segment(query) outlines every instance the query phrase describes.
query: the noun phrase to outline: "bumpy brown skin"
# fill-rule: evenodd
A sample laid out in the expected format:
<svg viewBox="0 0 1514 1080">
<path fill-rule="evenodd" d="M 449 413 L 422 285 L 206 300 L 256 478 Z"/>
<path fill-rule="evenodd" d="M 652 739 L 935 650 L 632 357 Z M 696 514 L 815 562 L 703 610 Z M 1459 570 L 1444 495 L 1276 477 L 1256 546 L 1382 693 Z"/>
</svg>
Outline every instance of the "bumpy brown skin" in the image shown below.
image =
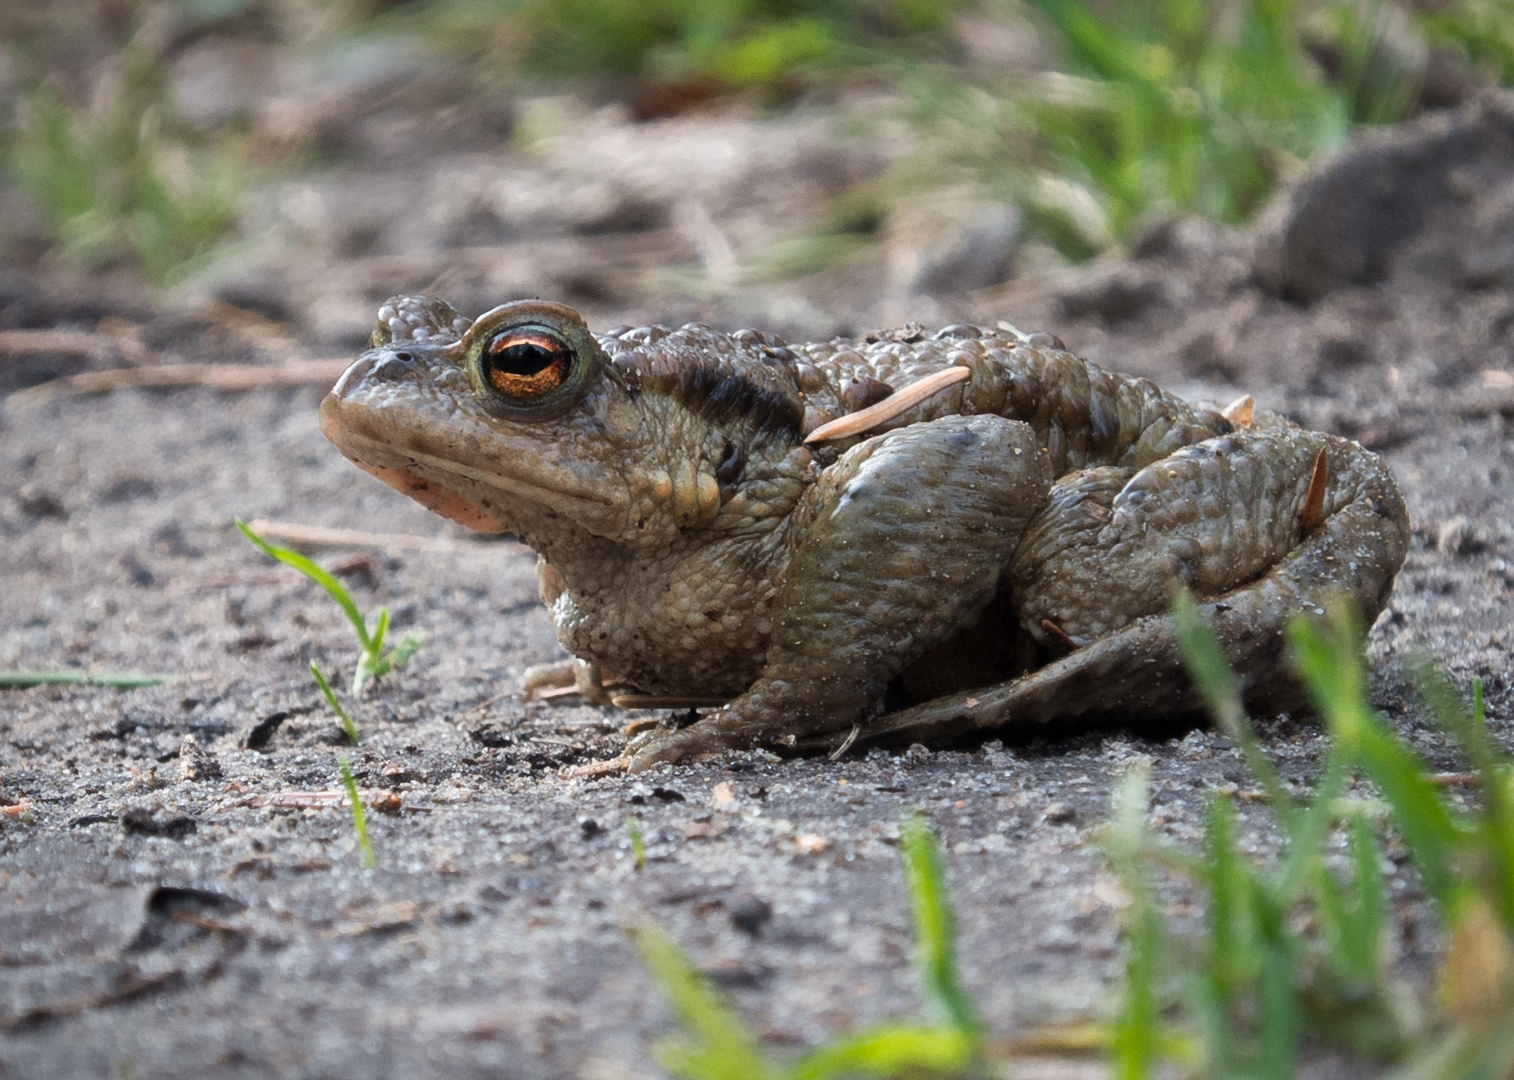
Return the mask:
<svg viewBox="0 0 1514 1080">
<path fill-rule="evenodd" d="M 1383 461 L 1354 443 L 1261 416 L 1245 431 L 1144 381 L 1109 373 L 1066 352 L 1055 339 L 957 325 L 923 338 L 792 346 L 756 330 L 727 335 L 702 326 L 624 329 L 594 337 L 570 308 L 532 300 L 501 306 L 470 324 L 444 303 L 408 296 L 384 305 L 372 347 L 345 374 L 321 407 L 322 429 L 352 461 L 434 509 L 476 529 L 515 532 L 538 552 L 540 589 L 566 648 L 650 694 L 730 698 L 689 728 L 657 737 L 631 758 L 632 768 L 750 744 L 832 745 L 848 735 L 926 735 L 1094 713 L 1131 719 L 1192 709 L 1167 610 L 1176 587 L 1189 588 L 1255 697 L 1286 697 L 1281 632 L 1288 619 L 1346 593 L 1371 620 L 1382 609 L 1408 546 L 1406 507 Z M 573 357 L 563 386 L 525 402 L 493 389 L 484 371 L 486 346 L 523 330 L 560 341 Z M 806 432 L 950 365 L 971 375 L 862 436 L 807 447 Z M 1329 467 L 1321 515 L 1304 507 L 1321 450 Z M 891 688 L 916 705 L 884 714 L 883 699 Z"/>
</svg>

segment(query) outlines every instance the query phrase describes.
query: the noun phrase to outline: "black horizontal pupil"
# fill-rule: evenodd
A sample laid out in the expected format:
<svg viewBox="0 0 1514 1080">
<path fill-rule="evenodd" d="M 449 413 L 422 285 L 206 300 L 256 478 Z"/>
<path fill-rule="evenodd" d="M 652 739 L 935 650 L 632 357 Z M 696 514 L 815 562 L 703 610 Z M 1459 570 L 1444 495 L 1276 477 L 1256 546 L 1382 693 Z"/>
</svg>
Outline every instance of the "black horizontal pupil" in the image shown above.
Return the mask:
<svg viewBox="0 0 1514 1080">
<path fill-rule="evenodd" d="M 552 364 L 560 354 L 560 350 L 551 350 L 533 343 L 518 343 L 492 353 L 493 368 L 504 374 L 527 377 L 537 374 Z"/>
</svg>

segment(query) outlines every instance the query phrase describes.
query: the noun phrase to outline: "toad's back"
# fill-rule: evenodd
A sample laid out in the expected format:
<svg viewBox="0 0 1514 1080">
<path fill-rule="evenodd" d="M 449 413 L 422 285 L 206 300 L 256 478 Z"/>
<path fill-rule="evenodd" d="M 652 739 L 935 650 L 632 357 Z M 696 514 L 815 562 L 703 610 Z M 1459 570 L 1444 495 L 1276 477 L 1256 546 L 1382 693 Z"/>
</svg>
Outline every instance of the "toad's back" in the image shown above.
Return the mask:
<svg viewBox="0 0 1514 1080">
<path fill-rule="evenodd" d="M 876 338 L 790 345 L 775 335 L 750 329 L 726 335 L 698 323 L 676 328 L 646 327 L 613 331 L 598 340 L 614 363 L 664 392 L 682 392 L 686 401 L 721 395 L 711 388 L 731 379 L 751 380 L 754 392 L 726 395 L 749 409 L 763 396 L 778 400 L 767 409 L 794 415 L 798 432 L 806 436 L 825 423 L 885 399 L 894 392 L 952 366 L 967 369 L 971 378 L 929 397 L 918 406 L 869 429 L 869 435 L 953 415 L 998 415 L 1030 424 L 1049 453 L 1055 475 L 1092 465 L 1144 466 L 1182 447 L 1236 429 L 1220 412 L 1191 405 L 1148 380 L 1110 372 L 1071 353 L 1053 336 L 954 324 L 928 336 L 908 328 L 895 339 Z"/>
</svg>

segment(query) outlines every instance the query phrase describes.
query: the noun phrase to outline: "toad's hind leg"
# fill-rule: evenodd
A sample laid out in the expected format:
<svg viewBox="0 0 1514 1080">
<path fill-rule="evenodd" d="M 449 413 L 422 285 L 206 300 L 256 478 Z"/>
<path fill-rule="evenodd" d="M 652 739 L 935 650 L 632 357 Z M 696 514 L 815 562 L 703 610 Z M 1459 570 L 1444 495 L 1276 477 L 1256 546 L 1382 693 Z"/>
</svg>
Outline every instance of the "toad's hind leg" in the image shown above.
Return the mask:
<svg viewBox="0 0 1514 1080">
<path fill-rule="evenodd" d="M 1346 440 L 1296 429 L 1268 429 L 1207 440 L 1139 471 L 1095 469 L 1059 481 L 1048 505 L 1031 525 L 1004 579 L 1022 626 L 1053 648 L 1074 648 L 1070 654 L 1024 677 L 934 700 L 883 718 L 864 731 L 863 737 L 927 738 L 962 731 L 1094 714 L 1127 721 L 1196 711 L 1167 608 L 1179 585 L 1192 592 L 1251 700 L 1285 705 L 1296 698 L 1297 687 L 1283 669 L 1283 629 L 1293 616 L 1320 613 L 1332 597 L 1347 595 L 1370 621 L 1381 611 L 1407 550 L 1410 522 L 1401 496 L 1383 460 Z"/>
</svg>

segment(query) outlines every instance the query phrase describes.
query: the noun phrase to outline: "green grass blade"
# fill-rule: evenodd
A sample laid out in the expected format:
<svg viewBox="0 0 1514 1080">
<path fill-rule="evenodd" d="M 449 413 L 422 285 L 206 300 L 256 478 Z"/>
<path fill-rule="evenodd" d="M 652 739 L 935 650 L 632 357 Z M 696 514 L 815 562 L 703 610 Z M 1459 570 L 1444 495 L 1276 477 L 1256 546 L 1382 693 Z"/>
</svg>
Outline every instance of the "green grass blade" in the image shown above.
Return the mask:
<svg viewBox="0 0 1514 1080">
<path fill-rule="evenodd" d="M 1206 840 L 1206 870 L 1203 882 L 1208 901 L 1206 958 L 1198 1005 L 1206 1034 L 1206 1048 L 1211 1072 L 1220 1076 L 1252 1071 L 1268 1079 L 1288 1077 L 1297 1051 L 1302 1012 L 1294 976 L 1296 947 L 1285 917 L 1291 904 L 1276 897 L 1241 853 L 1236 841 L 1234 812 L 1226 799 L 1217 797 L 1211 801 Z M 1236 1018 L 1255 1014 L 1254 1029 Z M 1254 1059 L 1254 1070 L 1244 1064 Z"/>
<path fill-rule="evenodd" d="M 351 623 L 365 653 L 371 650 L 371 639 L 362 615 L 353 599 L 339 580 L 308 558 L 290 549 L 270 544 L 254 531 L 242 519 L 236 519 L 235 524 L 244 537 L 270 557 L 301 572 L 319 585 L 338 603 Z"/>
<path fill-rule="evenodd" d="M 1244 1074 L 1243 1051 L 1247 1049 L 1234 1029 L 1234 1019 L 1228 1004 L 1229 998 L 1210 978 L 1198 977 L 1187 980 L 1187 1003 L 1200 1031 L 1202 1051 L 1198 1058 L 1198 1066 L 1189 1070 L 1192 1075 L 1208 1077 L 1225 1077 L 1238 1076 Z"/>
<path fill-rule="evenodd" d="M 1288 900 L 1295 899 L 1315 875 L 1320 864 L 1324 841 L 1338 818 L 1338 798 L 1346 779 L 1347 770 L 1338 745 L 1332 741 L 1327 752 L 1321 778 L 1316 785 L 1309 806 L 1295 816 L 1286 837 L 1287 847 L 1284 863 L 1278 878 L 1277 891 L 1279 897 Z"/>
<path fill-rule="evenodd" d="M 645 870 L 647 863 L 647 858 L 645 846 L 638 820 L 635 816 L 629 816 L 626 820 L 626 827 L 632 849 L 634 870 L 639 873 Z"/>
<path fill-rule="evenodd" d="M 1223 1000 L 1227 1002 L 1254 981 L 1262 966 L 1253 900 L 1256 889 L 1253 871 L 1240 857 L 1236 845 L 1234 812 L 1227 799 L 1217 796 L 1211 799 L 1206 832 L 1206 856 L 1203 884 L 1208 897 L 1207 924 L 1208 930 L 1206 974 Z"/>
<path fill-rule="evenodd" d="M 339 759 L 339 765 L 342 781 L 347 793 L 360 855 L 361 864 L 364 869 L 376 869 L 376 857 L 368 833 L 364 808 L 348 758 L 344 756 Z"/>
<path fill-rule="evenodd" d="M 964 1032 L 980 1031 L 980 1023 L 970 1002 L 961 987 L 956 966 L 953 918 L 947 898 L 939 848 L 923 818 L 915 813 L 905 818 L 900 827 L 900 853 L 913 916 L 919 964 L 927 998 L 940 1009 L 949 1023 Z"/>
<path fill-rule="evenodd" d="M 1160 995 L 1159 991 L 1160 959 L 1163 947 L 1159 919 L 1154 906 L 1147 897 L 1137 909 L 1129 913 L 1124 990 L 1117 1019 L 1113 1029 L 1110 1050 L 1115 1075 L 1122 1080 L 1143 1080 L 1153 1074 L 1155 1065 L 1160 1056 Z"/>
<path fill-rule="evenodd" d="M 1258 997 L 1260 1015 L 1259 1032 L 1259 1076 L 1265 1080 L 1289 1080 L 1293 1077 L 1301 1036 L 1303 1009 L 1295 979 L 1297 959 L 1289 945 L 1287 933 L 1281 926 L 1266 948 L 1259 978 Z"/>
<path fill-rule="evenodd" d="M 1238 743 L 1247 766 L 1261 785 L 1285 835 L 1291 834 L 1296 807 L 1271 760 L 1262 748 L 1243 706 L 1240 679 L 1231 668 L 1213 634 L 1203 620 L 1192 598 L 1186 590 L 1180 590 L 1173 599 L 1172 613 L 1177 630 L 1179 647 L 1186 669 L 1199 691 L 1217 727 Z"/>
<path fill-rule="evenodd" d="M 1406 664 L 1411 683 L 1440 726 L 1454 737 L 1475 768 L 1486 771 L 1499 760 L 1488 738 L 1482 715 L 1480 678 L 1474 685 L 1475 706 L 1470 712 L 1463 696 L 1443 669 L 1427 656 L 1422 655 L 1413 658 Z"/>
<path fill-rule="evenodd" d="M 1496 906 L 1506 927 L 1514 933 L 1514 792 L 1510 789 L 1514 778 L 1508 765 L 1491 766 L 1484 774 L 1483 791 L 1484 803 L 1481 818 L 1483 843 L 1497 887 Z"/>
<path fill-rule="evenodd" d="M 1371 825 L 1364 814 L 1358 813 L 1351 817 L 1349 839 L 1352 868 L 1352 917 L 1342 923 L 1340 956 L 1347 962 L 1351 974 L 1369 984 L 1375 984 L 1380 976 L 1384 952 L 1384 933 L 1387 919 L 1385 882 L 1380 865 L 1380 849 Z"/>
<path fill-rule="evenodd" d="M 355 745 L 359 742 L 359 735 L 355 724 L 350 716 L 340 703 L 324 675 L 313 660 L 309 668 L 329 707 L 336 716 L 349 742 Z"/>
<path fill-rule="evenodd" d="M 376 657 L 382 654 L 390 623 L 390 615 L 387 606 L 381 606 L 378 610 L 375 627 L 370 636 L 367 649 Z"/>
<path fill-rule="evenodd" d="M 1074 58 L 1103 79 L 1144 81 L 1135 61 L 1141 45 L 1111 29 L 1082 4 L 1066 0 L 1031 0 L 1035 7 L 1041 10 L 1065 39 Z"/>
<path fill-rule="evenodd" d="M 1425 656 L 1410 664 L 1410 680 L 1441 726 L 1453 736 L 1480 775 L 1482 794 L 1482 806 L 1479 823 L 1483 848 L 1497 892 L 1496 906 L 1505 925 L 1514 929 L 1514 802 L 1510 790 L 1510 766 L 1506 757 L 1497 750 L 1486 729 L 1481 678 L 1474 680 L 1471 710 L 1443 670 Z"/>
<path fill-rule="evenodd" d="M 1315 906 L 1315 916 L 1320 925 L 1321 935 L 1331 948 L 1331 957 L 1338 966 L 1354 972 L 1355 958 L 1352 944 L 1351 913 L 1345 890 L 1321 861 L 1317 861 L 1311 885 Z"/>
<path fill-rule="evenodd" d="M 56 670 L 37 670 L 17 669 L 13 670 L 0 670 L 0 688 L 16 689 L 48 685 L 86 685 L 111 687 L 125 689 L 146 687 L 163 684 L 174 680 L 174 675 L 133 672 L 94 672 L 70 669 Z"/>
<path fill-rule="evenodd" d="M 88 133 L 75 123 L 66 105 L 49 88 L 24 96 L 19 103 L 21 133 L 11 149 L 11 166 L 22 188 L 34 197 L 61 225 L 79 219 L 95 208 L 101 197 L 96 154 L 89 144 Z"/>
<path fill-rule="evenodd" d="M 1453 861 L 1467 838 L 1427 778 L 1422 761 L 1384 727 L 1366 701 L 1364 669 L 1348 620 L 1338 616 L 1329 635 L 1300 617 L 1287 630 L 1296 666 L 1315 704 L 1347 759 L 1359 765 L 1380 789 L 1393 811 L 1395 823 L 1414 856 L 1428 892 L 1448 915 L 1456 913 L 1465 884 L 1453 871 Z"/>
<path fill-rule="evenodd" d="M 696 1038 L 693 1047 L 668 1047 L 661 1055 L 663 1065 L 676 1076 L 694 1080 L 763 1080 L 776 1074 L 739 1018 L 724 1003 L 709 984 L 689 964 L 672 940 L 659 927 L 645 922 L 631 931 L 644 963 L 662 987 L 671 1008 L 682 1024 Z"/>
<path fill-rule="evenodd" d="M 1107 840 L 1110 857 L 1132 902 L 1123 915 L 1127 948 L 1124 984 L 1118 1015 L 1112 1027 L 1109 1050 L 1114 1075 L 1120 1080 L 1144 1080 L 1151 1075 L 1162 1051 L 1160 1012 L 1161 958 L 1165 949 L 1160 918 L 1141 859 L 1144 846 L 1149 770 L 1133 767 L 1120 778 L 1115 794 L 1113 819 Z"/>
<path fill-rule="evenodd" d="M 384 645 L 390 625 L 390 616 L 387 606 L 381 606 L 378 610 L 374 629 L 367 645 L 363 650 L 354 673 L 352 692 L 355 697 L 360 695 L 370 679 L 376 680 L 389 673 L 395 665 L 393 651 L 386 657 L 383 652 Z"/>
<path fill-rule="evenodd" d="M 833 1077 L 895 1077 L 915 1075 L 922 1071 L 947 1075 L 959 1074 L 973 1062 L 978 1043 L 972 1033 L 955 1026 L 923 1027 L 884 1025 L 863 1032 L 832 1038 L 796 1062 L 784 1073 L 786 1080 L 828 1080 Z"/>
<path fill-rule="evenodd" d="M 349 688 L 350 695 L 356 699 L 361 697 L 369 681 L 374 675 L 372 662 L 373 658 L 371 654 L 365 651 L 359 656 Z"/>
<path fill-rule="evenodd" d="M 1257 1074 L 1265 1080 L 1288 1080 L 1292 1078 L 1301 1040 L 1304 1011 L 1299 984 L 1301 976 L 1300 962 L 1304 953 L 1304 941 L 1290 924 L 1291 903 L 1273 894 L 1260 879 L 1253 875 L 1249 880 L 1252 907 L 1255 913 L 1261 959 L 1256 981 L 1257 1037 L 1258 1051 Z"/>
</svg>

